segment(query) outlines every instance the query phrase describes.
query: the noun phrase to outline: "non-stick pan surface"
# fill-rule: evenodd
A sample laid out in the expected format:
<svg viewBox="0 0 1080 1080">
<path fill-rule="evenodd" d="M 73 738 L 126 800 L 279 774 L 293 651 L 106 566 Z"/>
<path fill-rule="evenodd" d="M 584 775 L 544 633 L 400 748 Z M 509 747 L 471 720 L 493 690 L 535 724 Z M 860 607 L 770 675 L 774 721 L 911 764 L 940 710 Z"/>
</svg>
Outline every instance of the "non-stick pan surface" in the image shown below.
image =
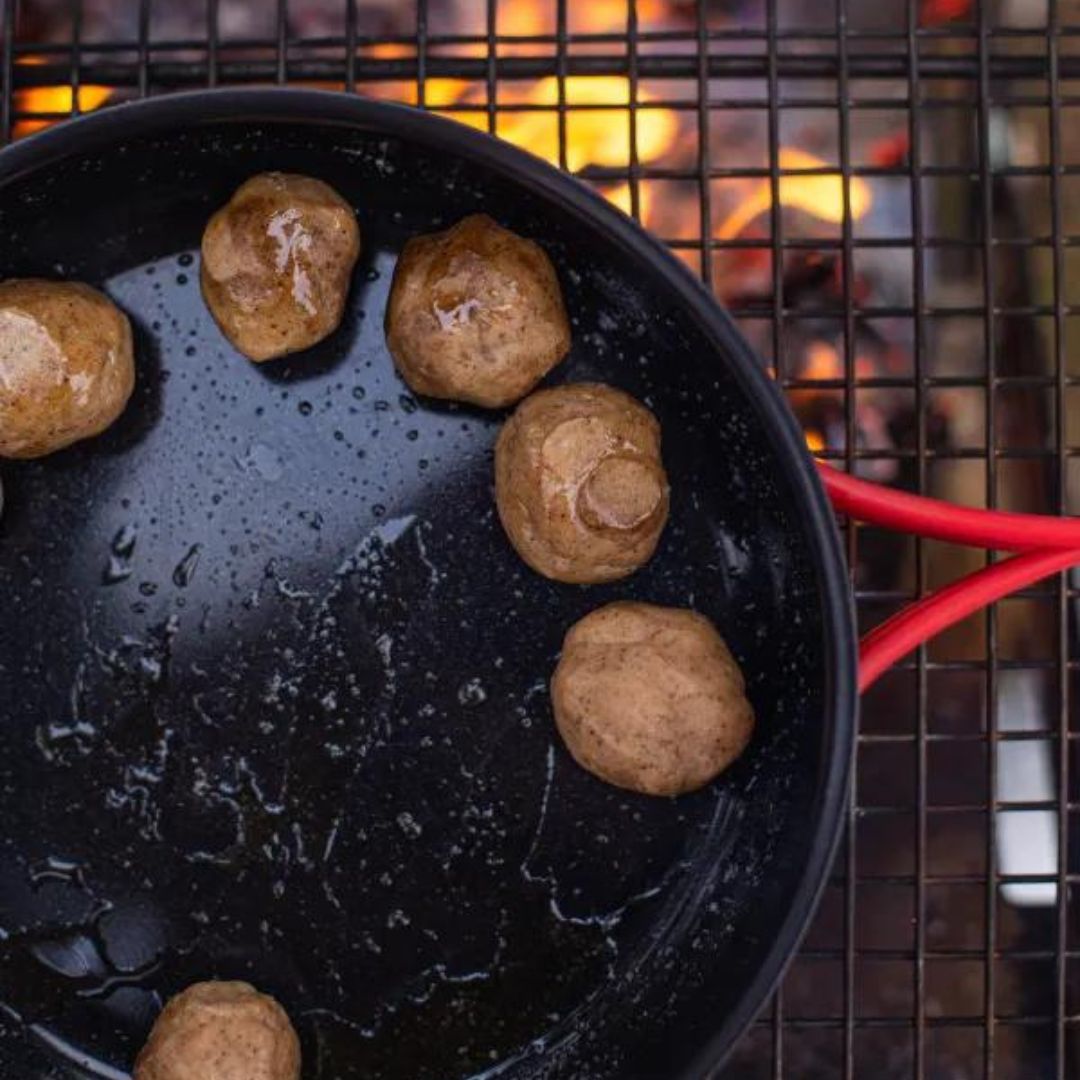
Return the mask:
<svg viewBox="0 0 1080 1080">
<path fill-rule="evenodd" d="M 9 1077 L 125 1076 L 163 998 L 194 979 L 245 977 L 281 998 L 302 1032 L 306 1078 L 698 1076 L 710 1072 L 760 1005 L 809 916 L 838 832 L 853 730 L 853 643 L 847 593 L 832 524 L 791 417 L 727 321 L 688 274 L 617 212 L 531 157 L 435 117 L 338 95 L 264 90 L 184 96 L 112 109 L 0 153 L 0 276 L 72 277 L 100 285 L 130 314 L 137 332 L 138 392 L 107 435 L 41 461 L 4 466 L 7 502 L 0 525 L 0 997 L 5 1015 L 0 1072 Z M 563 587 L 532 574 L 509 549 L 492 508 L 492 446 L 502 415 L 415 399 L 394 374 L 381 324 L 393 263 L 405 239 L 479 209 L 544 244 L 558 268 L 573 322 L 574 349 L 550 381 L 606 380 L 647 401 L 662 423 L 673 511 L 657 557 L 635 577 L 607 587 Z M 743 666 L 760 723 L 747 755 L 706 791 L 676 800 L 642 798 L 605 786 L 572 763 L 552 728 L 547 684 L 566 628 L 589 610 L 619 597 L 696 607 L 716 620 Z M 266 169 L 306 172 L 332 183 L 357 209 L 365 244 L 342 328 L 311 352 L 258 368 L 222 339 L 198 295 L 198 243 L 206 218 L 248 175 Z"/>
</svg>

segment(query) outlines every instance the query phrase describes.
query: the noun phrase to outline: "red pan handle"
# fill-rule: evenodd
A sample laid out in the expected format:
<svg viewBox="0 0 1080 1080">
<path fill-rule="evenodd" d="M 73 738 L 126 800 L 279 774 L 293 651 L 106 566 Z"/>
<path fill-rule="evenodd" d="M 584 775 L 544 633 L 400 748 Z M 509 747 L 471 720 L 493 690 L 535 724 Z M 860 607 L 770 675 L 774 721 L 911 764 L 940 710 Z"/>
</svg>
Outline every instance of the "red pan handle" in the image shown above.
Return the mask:
<svg viewBox="0 0 1080 1080">
<path fill-rule="evenodd" d="M 1080 519 L 962 508 L 943 501 L 905 493 L 852 477 L 818 460 L 818 469 L 834 508 L 852 518 L 915 535 L 981 547 L 1022 553 L 969 575 L 907 607 L 872 630 L 860 641 L 859 690 L 864 691 L 898 660 L 940 632 L 999 599 L 1080 562 Z"/>
</svg>

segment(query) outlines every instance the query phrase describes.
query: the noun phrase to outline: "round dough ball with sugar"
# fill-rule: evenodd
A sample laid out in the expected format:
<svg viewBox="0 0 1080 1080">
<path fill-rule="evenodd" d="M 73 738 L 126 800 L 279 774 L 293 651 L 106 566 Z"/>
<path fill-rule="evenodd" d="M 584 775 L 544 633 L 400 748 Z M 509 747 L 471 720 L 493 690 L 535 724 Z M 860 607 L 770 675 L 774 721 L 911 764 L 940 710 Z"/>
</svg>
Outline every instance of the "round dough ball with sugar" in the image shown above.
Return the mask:
<svg viewBox="0 0 1080 1080">
<path fill-rule="evenodd" d="M 555 722 L 572 756 L 581 766 L 611 784 L 645 794 L 674 796 L 702 788 L 733 762 L 749 743 L 755 721 L 741 671 L 716 628 L 707 618 L 692 611 L 634 602 L 613 602 L 585 616 L 568 631 L 551 685 Z"/>
<path fill-rule="evenodd" d="M 101 433 L 121 415 L 133 391 L 135 378 L 132 332 L 129 320 L 107 296 L 84 284 L 33 279 L 12 279 L 0 283 L 0 457 L 31 458 L 42 456 Z"/>
<path fill-rule="evenodd" d="M 530 391 L 566 354 L 570 346 L 570 328 L 555 270 L 540 246 L 504 228 L 482 213 L 467 217 L 444 232 L 414 237 L 406 245 L 396 265 L 385 321 L 387 342 L 401 377 L 418 394 L 496 408 L 513 404 Z"/>
<path fill-rule="evenodd" d="M 300 175 L 271 172 L 250 177 L 209 221 L 202 236 L 200 281 L 204 298 L 219 328 L 239 351 L 257 363 L 311 347 L 329 335 L 341 322 L 352 273 L 360 253 L 360 232 L 352 207 L 332 188 L 320 180 Z"/>
<path fill-rule="evenodd" d="M 620 390 L 598 383 L 575 383 L 540 391 L 527 398 L 504 425 L 497 441 L 495 457 L 496 499 L 501 521 L 515 550 L 530 567 L 547 577 L 568 583 L 599 583 L 626 577 L 645 563 L 654 553 L 669 512 L 669 487 L 660 454 L 660 424 L 644 405 Z"/>
</svg>

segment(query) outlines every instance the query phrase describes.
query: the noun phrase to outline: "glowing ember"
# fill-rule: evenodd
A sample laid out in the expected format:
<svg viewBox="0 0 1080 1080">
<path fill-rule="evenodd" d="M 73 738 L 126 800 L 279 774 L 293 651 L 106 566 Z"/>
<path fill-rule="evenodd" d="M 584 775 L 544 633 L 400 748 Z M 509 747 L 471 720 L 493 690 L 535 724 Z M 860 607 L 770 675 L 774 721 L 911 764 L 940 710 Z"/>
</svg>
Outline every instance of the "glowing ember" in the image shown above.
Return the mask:
<svg viewBox="0 0 1080 1080">
<path fill-rule="evenodd" d="M 779 167 L 782 173 L 779 179 L 779 195 L 782 206 L 796 208 L 821 220 L 839 224 L 843 222 L 845 213 L 845 182 L 841 173 L 824 173 L 806 174 L 805 170 L 825 168 L 827 163 L 809 153 L 792 148 L 781 148 L 779 152 Z M 769 178 L 762 178 L 720 226 L 717 235 L 719 239 L 736 239 L 760 215 L 772 207 L 772 190 Z M 857 177 L 847 182 L 847 195 L 852 219 L 861 218 L 869 209 L 873 199 L 865 181 Z"/>
<path fill-rule="evenodd" d="M 804 368 L 802 372 L 802 378 L 809 380 L 826 380 L 839 378 L 843 376 L 844 368 L 842 361 L 836 348 L 824 341 L 815 341 L 808 347 Z"/>
<path fill-rule="evenodd" d="M 972 0 L 922 0 L 919 10 L 919 26 L 928 27 L 958 20 L 970 16 L 973 5 Z"/>
<path fill-rule="evenodd" d="M 907 160 L 910 150 L 910 138 L 907 130 L 902 128 L 883 137 L 870 146 L 868 156 L 868 161 L 875 166 L 883 168 L 896 168 L 904 165 Z"/>
</svg>

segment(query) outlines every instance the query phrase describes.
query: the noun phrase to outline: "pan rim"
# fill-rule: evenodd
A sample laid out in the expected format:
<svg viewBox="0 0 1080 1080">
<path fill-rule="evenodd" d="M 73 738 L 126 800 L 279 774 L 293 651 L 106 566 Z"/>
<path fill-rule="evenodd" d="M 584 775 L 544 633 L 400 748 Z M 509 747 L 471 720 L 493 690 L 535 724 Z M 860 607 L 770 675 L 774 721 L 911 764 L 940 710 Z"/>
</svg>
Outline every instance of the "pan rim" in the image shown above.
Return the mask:
<svg viewBox="0 0 1080 1080">
<path fill-rule="evenodd" d="M 421 109 L 335 91 L 280 86 L 194 90 L 119 104 L 67 121 L 0 149 L 0 187 L 57 160 L 119 140 L 189 126 L 228 122 L 295 122 L 362 127 L 406 138 L 487 167 L 602 231 L 634 260 L 646 260 L 665 280 L 679 303 L 727 363 L 782 464 L 804 525 L 819 583 L 825 650 L 822 722 L 827 734 L 812 837 L 803 868 L 780 927 L 747 989 L 681 1075 L 686 1079 L 716 1077 L 738 1039 L 759 1012 L 790 964 L 817 908 L 840 842 L 851 782 L 857 717 L 855 614 L 836 521 L 797 422 L 781 392 L 721 304 L 665 246 L 584 183 L 531 154 L 493 136 Z"/>
</svg>

